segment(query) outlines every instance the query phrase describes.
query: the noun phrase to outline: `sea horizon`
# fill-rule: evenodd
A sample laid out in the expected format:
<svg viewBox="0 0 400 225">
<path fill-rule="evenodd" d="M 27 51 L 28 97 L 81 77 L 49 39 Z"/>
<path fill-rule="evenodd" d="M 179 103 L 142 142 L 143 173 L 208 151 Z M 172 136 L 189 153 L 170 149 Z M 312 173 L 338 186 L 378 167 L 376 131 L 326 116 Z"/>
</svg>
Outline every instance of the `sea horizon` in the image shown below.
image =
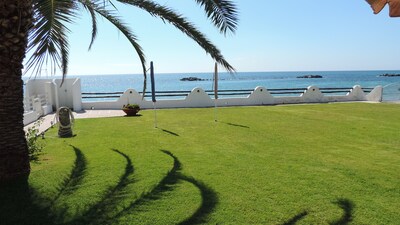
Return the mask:
<svg viewBox="0 0 400 225">
<path fill-rule="evenodd" d="M 276 73 L 274 72 L 280 73 L 303 72 L 307 73 L 310 72 L 314 73 L 315 72 L 400 72 L 400 68 L 398 69 L 382 69 L 364 70 L 360 69 L 352 70 L 287 70 L 265 71 L 240 71 L 232 72 L 233 73 Z M 105 74 L 70 74 L 66 75 L 66 78 L 69 78 L 70 76 L 74 77 L 87 76 L 109 76 L 114 75 L 112 76 L 125 75 L 138 75 L 142 76 L 144 74 L 142 73 L 109 73 Z M 195 72 L 197 71 L 191 72 L 159 72 L 155 71 L 156 74 L 161 74 L 165 75 L 172 74 L 170 75 L 183 74 L 206 74 L 215 73 L 211 70 L 208 72 Z M 61 75 L 38 75 L 36 78 L 39 79 L 60 78 L 63 76 Z M 34 75 L 23 75 L 22 78 L 26 79 L 30 77 L 33 77 L 30 79 L 35 79 Z M 231 72 L 223 71 L 219 71 L 219 73 L 226 73 L 230 74 Z M 149 71 L 147 73 L 149 76 Z"/>
</svg>

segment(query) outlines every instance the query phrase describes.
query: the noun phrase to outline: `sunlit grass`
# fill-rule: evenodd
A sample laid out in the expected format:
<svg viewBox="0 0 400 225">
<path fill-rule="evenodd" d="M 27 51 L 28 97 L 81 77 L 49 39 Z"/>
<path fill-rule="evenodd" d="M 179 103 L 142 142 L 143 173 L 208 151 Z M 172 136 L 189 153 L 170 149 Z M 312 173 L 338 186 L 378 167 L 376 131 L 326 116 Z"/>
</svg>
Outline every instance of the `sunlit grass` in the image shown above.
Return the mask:
<svg viewBox="0 0 400 225">
<path fill-rule="evenodd" d="M 32 197 L 32 205 L 42 210 L 30 211 L 38 222 L 81 224 L 192 224 L 198 223 L 223 224 L 397 224 L 400 219 L 398 211 L 400 205 L 400 104 L 385 104 L 348 103 L 344 104 L 331 104 L 219 108 L 217 112 L 218 122 L 214 122 L 214 109 L 184 109 L 162 110 L 157 111 L 158 128 L 154 128 L 153 111 L 140 111 L 143 116 L 77 120 L 73 129 L 76 136 L 68 139 L 58 139 L 56 127 L 46 132 L 45 153 L 40 158 L 40 162 L 32 165 L 30 184 L 35 193 Z M 7 217 L 19 215 L 11 213 Z"/>
</svg>

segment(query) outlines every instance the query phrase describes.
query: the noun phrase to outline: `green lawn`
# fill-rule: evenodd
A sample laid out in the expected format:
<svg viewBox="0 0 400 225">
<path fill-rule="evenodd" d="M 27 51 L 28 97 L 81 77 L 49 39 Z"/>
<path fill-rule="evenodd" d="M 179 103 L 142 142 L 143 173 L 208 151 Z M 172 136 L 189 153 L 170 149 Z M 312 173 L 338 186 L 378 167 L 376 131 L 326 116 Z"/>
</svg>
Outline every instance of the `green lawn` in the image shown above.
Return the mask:
<svg viewBox="0 0 400 225">
<path fill-rule="evenodd" d="M 25 195 L 3 190 L 1 194 L 8 201 L 0 207 L 0 221 L 12 224 L 24 223 L 29 224 L 194 224 L 202 223 L 211 224 L 399 224 L 400 218 L 400 104 L 345 103 L 341 104 L 329 104 L 218 108 L 219 121 L 214 123 L 214 108 L 157 110 L 158 128 L 154 128 L 154 115 L 152 110 L 140 111 L 143 116 L 77 120 L 74 128 L 75 138 L 58 139 L 56 127 L 46 133 L 44 154 L 40 156 L 40 161 L 32 164 L 32 170 L 29 181 L 30 193 Z"/>
</svg>

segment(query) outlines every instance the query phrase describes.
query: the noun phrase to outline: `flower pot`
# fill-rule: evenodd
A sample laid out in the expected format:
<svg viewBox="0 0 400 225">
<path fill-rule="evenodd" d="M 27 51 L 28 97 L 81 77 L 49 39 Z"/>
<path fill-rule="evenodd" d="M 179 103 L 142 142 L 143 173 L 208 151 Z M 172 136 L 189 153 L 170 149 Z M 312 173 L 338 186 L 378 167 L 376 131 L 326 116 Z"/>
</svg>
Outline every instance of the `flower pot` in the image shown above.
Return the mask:
<svg viewBox="0 0 400 225">
<path fill-rule="evenodd" d="M 126 114 L 128 116 L 136 116 L 139 111 L 138 109 L 122 109 Z"/>
</svg>

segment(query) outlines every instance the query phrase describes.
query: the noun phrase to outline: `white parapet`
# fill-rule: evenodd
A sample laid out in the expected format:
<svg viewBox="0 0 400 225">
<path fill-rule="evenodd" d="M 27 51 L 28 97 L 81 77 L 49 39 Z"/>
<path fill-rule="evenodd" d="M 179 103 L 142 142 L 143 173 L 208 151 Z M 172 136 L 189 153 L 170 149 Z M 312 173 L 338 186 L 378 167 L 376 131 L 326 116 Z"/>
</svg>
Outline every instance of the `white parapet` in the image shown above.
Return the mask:
<svg viewBox="0 0 400 225">
<path fill-rule="evenodd" d="M 296 96 L 288 96 L 284 94 L 275 97 L 277 88 L 273 90 L 273 95 L 267 88 L 260 86 L 257 87 L 246 96 L 242 97 L 221 98 L 217 99 L 212 98 L 208 93 L 201 88 L 193 88 L 187 96 L 180 99 L 165 99 L 159 100 L 155 103 L 157 108 L 183 108 L 225 106 L 242 106 L 265 105 L 288 104 L 311 103 L 343 102 L 350 101 L 382 101 L 383 87 L 379 85 L 372 90 L 367 95 L 359 85 L 356 85 L 345 94 L 329 94 L 329 90 L 324 89 L 316 86 L 310 86 L 306 89 L 297 89 L 293 92 L 299 94 Z M 28 109 L 24 116 L 24 124 L 34 121 L 41 115 L 45 115 L 62 106 L 67 106 L 75 111 L 79 111 L 83 109 L 119 109 L 128 104 L 137 104 L 144 109 L 149 109 L 154 107 L 153 102 L 144 98 L 140 93 L 133 89 L 126 90 L 117 100 L 111 101 L 100 101 L 82 102 L 82 98 L 81 83 L 79 78 L 65 79 L 61 87 L 61 79 L 45 79 L 29 80 L 26 85 L 25 108 Z M 36 109 L 34 114 L 28 111 Z M 290 92 L 295 89 L 286 89 Z M 37 102 L 41 102 L 40 106 Z"/>
<path fill-rule="evenodd" d="M 257 86 L 248 98 L 248 101 L 253 105 L 268 105 L 275 104 L 274 99 L 274 98 L 267 89 L 267 88 L 261 86 Z"/>
<path fill-rule="evenodd" d="M 319 103 L 326 102 L 326 99 L 325 101 L 324 96 L 318 87 L 314 86 L 309 86 L 305 92 L 299 96 L 303 99 L 301 99 L 301 102 L 306 103 Z"/>
<path fill-rule="evenodd" d="M 348 93 L 349 98 L 352 99 L 349 101 L 366 101 L 366 95 L 362 89 L 361 86 L 357 85 L 356 85 L 351 89 L 350 93 Z"/>
<path fill-rule="evenodd" d="M 195 88 L 183 99 L 175 99 L 159 100 L 155 103 L 157 108 L 182 108 L 205 107 L 212 107 L 216 104 L 218 106 L 241 106 L 264 105 L 287 104 L 312 103 L 342 102 L 351 101 L 381 101 L 382 97 L 382 87 L 379 86 L 375 88 L 367 95 L 358 84 L 356 85 L 344 95 L 325 95 L 317 86 L 310 86 L 302 93 L 297 96 L 289 96 L 275 97 L 264 87 L 256 87 L 247 97 L 238 97 L 213 99 L 201 88 Z M 130 104 L 137 104 L 143 109 L 149 109 L 154 107 L 153 103 L 149 100 L 141 98 L 143 96 L 133 89 L 128 89 L 115 101 L 100 101 L 82 102 L 82 109 L 120 109 L 123 105 Z"/>
<path fill-rule="evenodd" d="M 382 86 L 378 86 L 374 88 L 370 93 L 366 95 L 366 100 L 371 101 L 377 102 L 381 102 L 382 100 L 383 88 Z"/>
</svg>

